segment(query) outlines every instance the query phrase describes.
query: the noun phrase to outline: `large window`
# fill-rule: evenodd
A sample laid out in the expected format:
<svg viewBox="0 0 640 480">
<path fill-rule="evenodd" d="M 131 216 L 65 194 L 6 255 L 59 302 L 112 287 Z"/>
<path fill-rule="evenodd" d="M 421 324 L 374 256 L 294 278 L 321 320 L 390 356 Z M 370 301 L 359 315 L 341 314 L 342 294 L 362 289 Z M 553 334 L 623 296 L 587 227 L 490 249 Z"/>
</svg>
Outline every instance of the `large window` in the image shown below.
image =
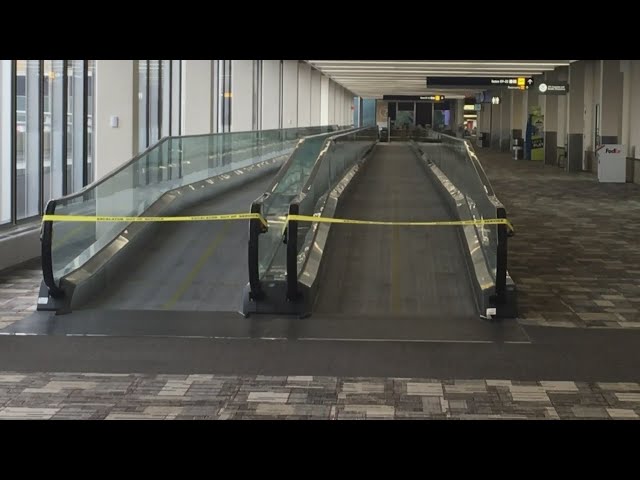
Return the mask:
<svg viewBox="0 0 640 480">
<path fill-rule="evenodd" d="M 145 150 L 149 144 L 148 131 L 148 119 L 149 115 L 148 110 L 148 60 L 139 60 L 138 65 L 138 125 L 139 123 L 138 135 L 139 151 Z"/>
<path fill-rule="evenodd" d="M 40 173 L 41 166 L 40 155 L 40 62 L 36 60 L 16 60 L 16 67 L 16 188 L 17 216 L 18 220 L 38 215 L 40 200 Z"/>
<path fill-rule="evenodd" d="M 149 145 L 156 143 L 160 137 L 160 109 L 159 103 L 161 99 L 160 92 L 160 60 L 148 60 L 149 70 L 148 69 L 149 86 L 148 90 L 149 94 Z"/>
<path fill-rule="evenodd" d="M 173 106 L 180 104 L 180 73 L 181 65 L 179 60 L 138 60 L 138 139 L 139 151 L 143 151 L 148 147 L 159 141 L 162 137 L 180 134 L 180 123 L 179 108 Z"/>
<path fill-rule="evenodd" d="M 12 221 L 13 192 L 12 187 L 13 183 L 12 140 L 12 120 L 13 114 L 12 109 L 12 100 L 13 68 L 11 60 L 0 60 L 0 225 L 8 223 Z"/>
<path fill-rule="evenodd" d="M 91 183 L 94 179 L 94 154 L 95 148 L 93 127 L 94 109 L 94 105 L 95 99 L 94 95 L 95 83 L 95 60 L 88 60 L 87 67 L 86 92 L 86 116 L 87 120 L 86 129 L 86 152 L 87 160 L 86 164 L 87 178 L 88 178 L 87 183 Z"/>
<path fill-rule="evenodd" d="M 229 132 L 231 128 L 231 74 L 232 60 L 218 60 L 218 117 L 217 122 L 218 128 L 218 132 Z"/>
<path fill-rule="evenodd" d="M 172 100 L 172 86 L 173 88 L 172 64 L 172 60 L 161 60 L 161 94 L 160 113 L 161 133 L 160 137 L 163 137 L 171 135 L 171 124 Z"/>
<path fill-rule="evenodd" d="M 86 157 L 84 153 L 85 145 L 85 91 L 85 60 L 69 60 L 67 66 L 67 171 L 67 193 L 80 190 L 85 185 L 85 165 Z"/>
<path fill-rule="evenodd" d="M 93 112 L 93 61 L 85 60 L 0 60 L 0 225 L 13 224 L 32 219 L 42 214 L 48 201 L 79 190 L 93 180 L 92 160 L 93 156 L 92 118 Z"/>
<path fill-rule="evenodd" d="M 43 185 L 44 196 L 43 201 L 43 208 L 49 198 L 62 197 L 64 180 L 63 165 L 63 157 L 64 147 L 63 143 L 65 126 L 63 121 L 64 91 L 64 62 L 60 60 L 45 60 L 43 76 L 43 96 L 44 102 L 42 139 L 43 145 L 43 172 L 44 176 Z"/>
</svg>

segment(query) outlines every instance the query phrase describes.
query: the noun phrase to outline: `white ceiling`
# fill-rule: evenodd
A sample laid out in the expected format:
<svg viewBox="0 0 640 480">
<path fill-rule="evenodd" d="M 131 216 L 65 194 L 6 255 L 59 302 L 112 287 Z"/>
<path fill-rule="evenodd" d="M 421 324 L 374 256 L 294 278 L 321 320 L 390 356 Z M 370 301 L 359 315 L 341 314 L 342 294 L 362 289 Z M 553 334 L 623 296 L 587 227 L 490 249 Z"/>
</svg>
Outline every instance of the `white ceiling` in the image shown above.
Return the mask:
<svg viewBox="0 0 640 480">
<path fill-rule="evenodd" d="M 555 60 L 551 61 L 539 60 L 415 60 L 408 61 L 388 60 L 306 60 L 309 64 L 348 89 L 358 96 L 379 98 L 383 95 L 421 95 L 442 94 L 450 98 L 461 98 L 475 94 L 480 90 L 442 89 L 435 90 L 426 86 L 426 76 L 495 76 L 504 77 L 537 75 L 555 69 L 556 67 L 569 65 L 570 60 Z"/>
</svg>

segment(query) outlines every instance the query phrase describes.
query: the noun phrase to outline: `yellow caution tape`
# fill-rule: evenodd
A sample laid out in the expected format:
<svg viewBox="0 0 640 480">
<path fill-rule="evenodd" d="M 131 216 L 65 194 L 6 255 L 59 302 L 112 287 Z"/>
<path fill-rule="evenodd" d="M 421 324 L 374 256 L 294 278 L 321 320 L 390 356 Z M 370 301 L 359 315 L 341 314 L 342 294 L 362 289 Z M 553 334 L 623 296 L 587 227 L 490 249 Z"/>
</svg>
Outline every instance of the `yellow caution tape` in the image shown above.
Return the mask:
<svg viewBox="0 0 640 480">
<path fill-rule="evenodd" d="M 265 227 L 268 226 L 267 221 L 259 213 L 241 213 L 239 214 L 204 215 L 196 216 L 145 217 L 135 216 L 93 216 L 71 215 L 63 215 L 51 214 L 43 216 L 43 221 L 87 222 L 172 222 L 195 221 L 241 220 L 259 219 Z"/>
<path fill-rule="evenodd" d="M 88 222 L 173 222 L 196 221 L 243 220 L 258 219 L 265 227 L 269 227 L 266 219 L 257 213 L 240 213 L 238 214 L 204 215 L 196 216 L 147 217 L 129 216 L 97 216 L 63 215 L 56 214 L 43 216 L 43 221 Z M 450 221 L 416 221 L 412 222 L 394 221 L 382 221 L 360 220 L 300 215 L 288 215 L 285 220 L 285 227 L 290 220 L 309 222 L 372 225 L 407 226 L 449 226 L 472 225 L 482 226 L 487 225 L 506 225 L 512 232 L 514 228 L 508 219 L 499 218 L 472 220 Z"/>
<path fill-rule="evenodd" d="M 513 232 L 514 228 L 508 219 L 499 218 L 472 220 L 450 221 L 421 221 L 413 222 L 391 221 L 379 221 L 359 220 L 312 216 L 298 215 L 288 215 L 288 221 L 293 220 L 310 222 L 327 223 L 355 224 L 372 225 L 410 226 L 448 226 L 471 225 L 507 225 Z"/>
</svg>

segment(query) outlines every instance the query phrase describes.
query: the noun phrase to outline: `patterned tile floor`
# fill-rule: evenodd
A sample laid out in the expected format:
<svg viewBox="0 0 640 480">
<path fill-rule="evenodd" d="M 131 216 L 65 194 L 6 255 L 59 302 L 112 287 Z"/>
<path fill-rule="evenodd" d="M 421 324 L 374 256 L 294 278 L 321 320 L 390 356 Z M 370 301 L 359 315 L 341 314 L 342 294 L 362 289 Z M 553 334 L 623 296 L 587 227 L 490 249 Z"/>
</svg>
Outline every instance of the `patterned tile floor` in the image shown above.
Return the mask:
<svg viewBox="0 0 640 480">
<path fill-rule="evenodd" d="M 350 378 L 294 376 L 284 377 L 257 377 L 194 375 L 172 375 L 41 373 L 26 375 L 2 371 L 0 375 L 0 419 L 320 419 L 638 419 L 640 412 L 640 383 L 586 383 L 566 381 L 513 382 L 508 380 L 441 380 L 397 378 Z"/>
<path fill-rule="evenodd" d="M 508 154 L 475 149 L 499 198 L 503 202 L 516 229 L 516 235 L 509 240 L 509 270 L 517 285 L 521 322 L 529 324 L 578 327 L 640 328 L 640 184 L 600 184 L 594 175 L 585 173 L 567 173 L 554 166 L 545 166 L 538 162 L 512 160 Z"/>
<path fill-rule="evenodd" d="M 36 304 L 42 273 L 39 259 L 34 259 L 17 267 L 0 272 L 0 329 L 1 329 L 27 316 L 36 310 Z"/>
</svg>

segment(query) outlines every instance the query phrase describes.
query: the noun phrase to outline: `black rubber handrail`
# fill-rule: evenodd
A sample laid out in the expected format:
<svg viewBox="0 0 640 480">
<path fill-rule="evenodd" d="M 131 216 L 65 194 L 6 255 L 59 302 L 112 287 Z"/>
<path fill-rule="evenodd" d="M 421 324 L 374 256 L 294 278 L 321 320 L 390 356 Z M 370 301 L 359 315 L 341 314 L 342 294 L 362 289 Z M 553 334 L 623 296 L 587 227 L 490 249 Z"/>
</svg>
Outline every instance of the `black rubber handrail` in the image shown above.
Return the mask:
<svg viewBox="0 0 640 480">
<path fill-rule="evenodd" d="M 41 242 L 41 259 L 43 274 L 43 279 L 49 291 L 49 294 L 54 298 L 60 298 L 64 296 L 64 292 L 56 285 L 53 272 L 52 249 L 52 238 L 53 222 L 49 221 L 42 222 L 40 238 Z M 55 214 L 56 200 L 51 200 L 47 203 L 44 214 L 51 215 Z"/>
</svg>

